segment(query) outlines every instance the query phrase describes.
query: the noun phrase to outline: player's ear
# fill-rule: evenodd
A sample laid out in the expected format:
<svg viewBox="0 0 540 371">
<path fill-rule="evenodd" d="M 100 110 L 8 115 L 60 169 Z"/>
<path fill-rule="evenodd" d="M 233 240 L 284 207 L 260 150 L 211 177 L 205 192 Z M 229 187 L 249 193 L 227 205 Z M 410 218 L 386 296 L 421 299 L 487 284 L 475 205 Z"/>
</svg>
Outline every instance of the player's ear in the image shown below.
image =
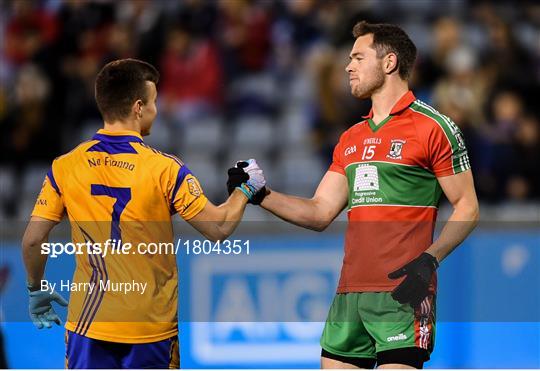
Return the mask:
<svg viewBox="0 0 540 371">
<path fill-rule="evenodd" d="M 383 63 L 383 68 L 386 74 L 391 74 L 398 69 L 398 59 L 396 54 L 392 52 L 387 54 L 384 58 Z"/>
<path fill-rule="evenodd" d="M 143 101 L 140 99 L 139 99 L 135 101 L 132 107 L 132 111 L 137 118 L 141 118 L 142 116 L 142 109 L 144 105 Z"/>
</svg>

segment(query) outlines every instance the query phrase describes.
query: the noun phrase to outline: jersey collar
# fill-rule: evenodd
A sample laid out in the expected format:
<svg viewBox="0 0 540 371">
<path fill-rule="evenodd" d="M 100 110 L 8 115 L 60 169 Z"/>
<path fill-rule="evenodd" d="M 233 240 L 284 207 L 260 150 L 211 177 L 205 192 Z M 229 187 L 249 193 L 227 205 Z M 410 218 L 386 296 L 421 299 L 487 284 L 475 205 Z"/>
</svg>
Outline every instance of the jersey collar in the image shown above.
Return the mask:
<svg viewBox="0 0 540 371">
<path fill-rule="evenodd" d="M 113 142 L 117 143 L 124 142 L 143 142 L 142 136 L 138 132 L 130 130 L 110 131 L 111 130 L 99 129 L 92 139 L 97 140 L 108 142 Z"/>
<path fill-rule="evenodd" d="M 409 107 L 416 99 L 416 98 L 411 90 L 408 91 L 403 95 L 393 107 L 390 112 L 389 116 L 393 116 L 399 113 Z M 373 109 L 370 109 L 370 111 L 368 115 L 362 117 L 366 119 L 371 119 L 373 116 Z"/>
</svg>

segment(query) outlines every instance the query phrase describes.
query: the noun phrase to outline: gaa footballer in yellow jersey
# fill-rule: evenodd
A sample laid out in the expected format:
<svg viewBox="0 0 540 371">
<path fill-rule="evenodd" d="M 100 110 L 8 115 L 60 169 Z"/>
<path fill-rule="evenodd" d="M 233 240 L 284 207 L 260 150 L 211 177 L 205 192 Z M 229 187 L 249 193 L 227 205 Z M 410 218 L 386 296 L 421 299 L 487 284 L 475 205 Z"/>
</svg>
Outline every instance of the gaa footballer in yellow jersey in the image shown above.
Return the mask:
<svg viewBox="0 0 540 371">
<path fill-rule="evenodd" d="M 197 179 L 180 159 L 152 148 L 144 143 L 143 136 L 148 135 L 157 113 L 156 105 L 158 73 L 150 64 L 132 59 L 110 62 L 97 75 L 95 90 L 96 101 L 104 120 L 104 128 L 70 152 L 55 159 L 45 179 L 23 239 L 23 255 L 27 273 L 31 318 L 38 328 L 50 328 L 52 323 L 61 323 L 50 303 L 68 304 L 55 290 L 43 290 L 42 283 L 47 255 L 42 254 L 42 244 L 48 241 L 49 232 L 66 214 L 71 226 L 73 243 L 83 247 L 83 254 L 76 256 L 76 267 L 72 282 L 79 289 L 71 291 L 66 328 L 66 368 L 179 368 L 177 309 L 178 279 L 175 254 L 145 254 L 135 250 L 129 254 L 112 253 L 127 244 L 173 242 L 172 215 L 177 213 L 208 239 L 220 240 L 229 236 L 239 223 L 247 202 L 265 184 L 264 175 L 253 160 L 249 167 L 249 179 L 220 206 L 213 205 L 206 197 Z M 137 292 L 129 293 L 118 288 L 127 283 L 139 286 Z M 90 250 L 89 246 L 101 246 L 102 250 Z"/>
</svg>

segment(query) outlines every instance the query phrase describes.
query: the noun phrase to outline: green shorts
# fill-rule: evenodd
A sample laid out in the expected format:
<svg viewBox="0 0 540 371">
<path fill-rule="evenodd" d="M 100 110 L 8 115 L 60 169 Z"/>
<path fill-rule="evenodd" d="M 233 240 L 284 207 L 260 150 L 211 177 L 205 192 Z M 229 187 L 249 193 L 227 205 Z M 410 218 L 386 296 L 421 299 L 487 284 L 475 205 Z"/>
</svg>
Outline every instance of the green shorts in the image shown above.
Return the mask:
<svg viewBox="0 0 540 371">
<path fill-rule="evenodd" d="M 366 292 L 362 293 L 351 293 L 337 294 L 330 309 L 320 343 L 323 349 L 333 354 L 349 357 L 376 358 L 376 352 L 402 348 L 416 347 L 427 350 L 428 355 L 432 352 L 434 344 L 435 328 L 435 297 L 429 295 L 415 311 L 409 304 L 401 304 L 393 299 L 390 292 Z"/>
</svg>

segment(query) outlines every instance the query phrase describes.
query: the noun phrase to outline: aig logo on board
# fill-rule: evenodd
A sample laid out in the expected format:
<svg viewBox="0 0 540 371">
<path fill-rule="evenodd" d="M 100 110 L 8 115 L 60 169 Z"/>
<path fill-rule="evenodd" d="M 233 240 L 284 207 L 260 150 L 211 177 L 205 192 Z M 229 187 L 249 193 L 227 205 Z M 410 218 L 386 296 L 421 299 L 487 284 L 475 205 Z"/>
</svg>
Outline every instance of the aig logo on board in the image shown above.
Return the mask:
<svg viewBox="0 0 540 371">
<path fill-rule="evenodd" d="M 340 270 L 341 258 L 332 248 L 315 251 L 311 248 L 261 252 L 251 255 L 236 255 L 233 260 L 228 256 L 207 256 L 195 258 L 190 265 L 191 293 L 190 301 L 191 311 L 190 341 L 193 359 L 202 366 L 243 365 L 249 366 L 276 363 L 284 365 L 312 362 L 320 352 L 319 340 Z"/>
</svg>

